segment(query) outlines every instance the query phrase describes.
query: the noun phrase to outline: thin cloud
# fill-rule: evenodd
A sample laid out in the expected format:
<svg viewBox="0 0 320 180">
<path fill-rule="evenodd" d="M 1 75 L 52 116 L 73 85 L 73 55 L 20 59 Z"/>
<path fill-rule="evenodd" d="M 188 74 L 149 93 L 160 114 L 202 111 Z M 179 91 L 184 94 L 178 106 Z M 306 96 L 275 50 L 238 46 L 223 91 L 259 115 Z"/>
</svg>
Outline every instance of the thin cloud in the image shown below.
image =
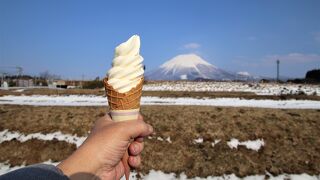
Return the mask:
<svg viewBox="0 0 320 180">
<path fill-rule="evenodd" d="M 261 75 L 259 76 L 274 77 L 275 75 L 276 65 L 276 61 L 280 59 L 281 76 L 296 77 L 304 77 L 306 72 L 311 69 L 317 68 L 320 63 L 320 54 L 295 53 L 290 53 L 286 54 L 275 54 L 267 55 L 259 57 L 250 57 L 240 56 L 234 57 L 233 64 L 234 62 L 234 67 L 236 71 L 240 70 L 248 71 L 254 74 Z"/>
<path fill-rule="evenodd" d="M 320 55 L 316 54 L 312 54 L 294 53 L 289 53 L 291 54 L 281 55 L 269 55 L 264 58 L 263 61 L 267 63 L 272 62 L 274 62 L 279 59 L 281 63 L 307 63 L 316 62 L 320 62 Z"/>
<path fill-rule="evenodd" d="M 190 43 L 183 45 L 184 50 L 185 49 L 189 49 L 190 51 L 190 49 L 195 50 L 193 49 L 198 49 L 202 46 L 200 44 L 196 43 Z"/>
<path fill-rule="evenodd" d="M 259 61 L 255 61 L 248 57 L 244 56 L 236 56 L 232 61 L 232 63 L 236 64 L 236 66 L 247 68 L 249 67 L 250 68 L 256 68 L 261 66 L 261 62 Z"/>
<path fill-rule="evenodd" d="M 232 63 L 234 63 L 241 67 L 255 68 L 262 67 L 267 67 L 274 66 L 277 60 L 280 60 L 281 65 L 282 64 L 293 64 L 291 65 L 298 64 L 302 64 L 320 62 L 320 55 L 318 54 L 313 54 L 293 53 L 288 53 L 290 54 L 277 55 L 279 54 L 271 55 L 267 55 L 261 58 L 259 58 L 255 60 L 254 59 L 243 56 L 236 56 Z"/>
<path fill-rule="evenodd" d="M 320 43 L 320 32 L 316 32 L 315 34 L 314 32 L 314 40 L 319 43 Z"/>
</svg>

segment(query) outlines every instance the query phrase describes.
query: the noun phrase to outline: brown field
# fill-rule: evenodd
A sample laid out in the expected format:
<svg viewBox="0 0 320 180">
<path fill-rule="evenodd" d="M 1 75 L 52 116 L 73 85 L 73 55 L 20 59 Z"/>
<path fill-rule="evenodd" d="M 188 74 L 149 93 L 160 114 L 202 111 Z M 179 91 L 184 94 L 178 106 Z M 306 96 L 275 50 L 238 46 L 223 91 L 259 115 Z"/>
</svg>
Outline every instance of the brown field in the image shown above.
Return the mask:
<svg viewBox="0 0 320 180">
<path fill-rule="evenodd" d="M 24 163 L 29 164 L 33 164 L 50 160 L 54 162 L 62 161 L 60 160 L 69 156 L 75 149 L 76 151 L 76 146 L 68 143 L 55 140 L 51 141 L 31 140 L 21 143 L 18 141 L 15 140 L 11 141 L 4 142 L 0 144 L 0 162 L 6 162 L 8 159 L 12 166 L 18 166 Z"/>
<path fill-rule="evenodd" d="M 212 98 L 223 98 L 221 97 L 230 98 L 256 99 L 263 99 L 284 100 L 288 99 L 307 100 L 320 100 L 320 96 L 312 95 L 278 95 L 280 96 L 272 95 L 257 95 L 251 92 L 199 92 L 177 91 L 143 91 L 142 95 L 145 96 L 173 97 L 184 97 L 205 98 L 203 97 Z M 0 90 L 0 96 L 11 95 L 18 95 L 16 96 L 23 95 L 105 95 L 105 91 L 101 89 L 44 89 L 36 88 L 34 89 L 27 89 L 22 92 L 16 92 L 13 90 Z"/>
<path fill-rule="evenodd" d="M 320 175 L 320 110 L 292 110 L 270 109 L 213 107 L 201 106 L 143 106 L 141 111 L 146 121 L 154 126 L 156 133 L 152 139 L 146 139 L 143 155 L 143 165 L 138 171 L 145 174 L 152 169 L 178 173 L 185 172 L 188 177 L 198 176 L 202 177 L 234 173 L 239 176 L 243 176 L 255 174 L 263 174 L 267 171 L 275 175 L 283 173 L 297 174 L 304 173 Z M 45 107 L 10 105 L 0 105 L 0 130 L 8 129 L 12 131 L 17 131 L 28 134 L 38 132 L 46 133 L 60 131 L 81 136 L 86 136 L 95 120 L 106 112 L 106 108 L 100 107 Z M 23 143 L 15 141 L 0 143 L 0 158 L 1 162 L 9 161 L 12 165 L 18 165 L 24 162 L 30 164 L 50 160 L 59 161 L 75 150 L 75 146 L 64 142 L 31 140 Z M 235 137 L 241 141 L 263 138 L 265 142 L 265 146 L 257 152 L 241 146 L 237 149 L 230 149 L 226 142 Z M 205 141 L 201 144 L 196 144 L 192 141 L 201 136 Z M 157 140 L 157 137 L 171 138 L 172 143 Z M 221 142 L 212 147 L 211 143 L 219 138 Z"/>
<path fill-rule="evenodd" d="M 26 89 L 22 92 L 17 92 L 14 90 L 0 90 L 0 96 L 9 95 L 72 95 L 70 94 L 79 95 L 104 95 L 104 90 L 98 89 L 57 89 L 39 88 L 35 88 L 31 89 Z"/>
</svg>

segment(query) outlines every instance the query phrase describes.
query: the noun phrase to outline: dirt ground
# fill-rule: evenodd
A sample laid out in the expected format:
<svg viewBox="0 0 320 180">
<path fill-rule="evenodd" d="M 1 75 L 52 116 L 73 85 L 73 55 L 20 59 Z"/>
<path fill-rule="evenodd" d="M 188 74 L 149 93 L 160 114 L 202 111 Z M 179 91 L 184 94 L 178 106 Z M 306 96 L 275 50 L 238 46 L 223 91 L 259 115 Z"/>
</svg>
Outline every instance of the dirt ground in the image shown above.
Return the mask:
<svg viewBox="0 0 320 180">
<path fill-rule="evenodd" d="M 203 177 L 234 173 L 239 176 L 243 176 L 255 174 L 263 174 L 267 171 L 275 175 L 283 173 L 297 174 L 304 173 L 320 175 L 320 110 L 293 110 L 271 109 L 214 107 L 200 106 L 143 106 L 141 111 L 146 121 L 154 126 L 156 133 L 152 139 L 145 139 L 145 149 L 142 156 L 143 160 L 143 165 L 138 171 L 144 174 L 151 169 L 178 173 L 185 172 L 188 177 Z M 0 130 L 7 129 L 24 133 L 30 133 L 39 132 L 46 133 L 58 131 L 85 136 L 95 120 L 106 112 L 106 108 L 102 107 L 44 107 L 9 105 L 0 105 Z M 59 161 L 75 150 L 75 146 L 64 142 L 31 140 L 23 143 L 15 141 L 0 143 L 0 162 L 8 161 L 14 165 L 24 161 L 28 164 L 50 160 Z M 236 138 L 242 141 L 259 139 L 264 139 L 265 146 L 257 152 L 240 146 L 236 149 L 230 149 L 226 143 L 232 138 Z M 195 144 L 193 140 L 200 137 L 204 139 L 203 144 Z M 157 140 L 158 136 L 164 139 L 170 137 L 172 143 Z M 211 143 L 218 138 L 221 142 L 212 147 Z"/>
<path fill-rule="evenodd" d="M 21 143 L 16 140 L 4 142 L 0 144 L 0 162 L 4 162 L 9 161 L 10 165 L 14 166 L 18 166 L 24 164 L 22 163 L 29 164 L 33 164 L 50 160 L 54 162 L 58 162 L 67 157 L 76 149 L 76 145 L 63 142 L 55 140 L 51 141 L 47 141 L 35 140 L 34 139 Z"/>
<path fill-rule="evenodd" d="M 309 100 L 320 100 L 320 96 L 312 95 L 278 95 L 280 96 L 274 95 L 257 95 L 251 92 L 199 92 L 177 91 L 143 91 L 142 95 L 145 96 L 173 97 L 188 97 L 201 98 L 205 97 L 212 98 L 220 98 L 224 97 L 229 98 L 257 99 L 269 99 L 278 100 L 295 99 L 304 100 L 302 99 Z M 16 96 L 25 95 L 105 95 L 104 90 L 98 89 L 40 89 L 34 88 L 36 89 L 27 89 L 22 92 L 17 92 L 14 90 L 0 90 L 0 96 L 11 95 L 18 95 Z"/>
<path fill-rule="evenodd" d="M 9 95 L 72 95 L 70 94 L 79 95 L 104 95 L 104 90 L 98 89 L 57 89 L 39 88 L 34 88 L 32 89 L 25 89 L 25 90 L 21 92 L 17 92 L 16 90 L 0 90 L 0 96 Z"/>
</svg>

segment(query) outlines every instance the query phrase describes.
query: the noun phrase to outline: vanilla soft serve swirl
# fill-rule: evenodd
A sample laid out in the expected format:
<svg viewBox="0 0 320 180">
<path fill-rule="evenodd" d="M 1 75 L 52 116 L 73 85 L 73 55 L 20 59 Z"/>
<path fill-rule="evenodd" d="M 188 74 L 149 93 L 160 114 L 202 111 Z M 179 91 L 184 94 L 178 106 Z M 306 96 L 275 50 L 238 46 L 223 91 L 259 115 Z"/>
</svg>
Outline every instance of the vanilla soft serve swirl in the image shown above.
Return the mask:
<svg viewBox="0 0 320 180">
<path fill-rule="evenodd" d="M 140 49 L 140 38 L 138 35 L 134 35 L 125 42 L 121 44 L 115 48 L 115 56 L 113 60 L 112 67 L 108 73 L 108 82 L 116 91 L 121 93 L 125 93 L 129 91 L 133 88 L 137 86 L 141 79 L 144 73 L 144 69 L 142 64 L 143 58 L 139 53 Z"/>
</svg>

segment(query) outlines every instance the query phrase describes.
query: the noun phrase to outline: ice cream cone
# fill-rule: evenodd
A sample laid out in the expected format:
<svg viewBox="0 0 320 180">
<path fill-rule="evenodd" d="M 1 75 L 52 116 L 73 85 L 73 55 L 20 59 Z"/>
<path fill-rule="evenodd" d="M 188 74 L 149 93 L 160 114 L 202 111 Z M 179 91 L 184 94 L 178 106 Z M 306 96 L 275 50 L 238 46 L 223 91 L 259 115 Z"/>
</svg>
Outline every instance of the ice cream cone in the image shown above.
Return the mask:
<svg viewBox="0 0 320 180">
<path fill-rule="evenodd" d="M 109 111 L 111 116 L 114 121 L 122 121 L 137 120 L 139 115 L 140 105 L 140 101 L 142 93 L 142 88 L 144 80 L 143 76 L 144 72 L 143 65 L 143 57 L 139 54 L 140 48 L 140 38 L 138 35 L 134 35 L 126 41 L 115 48 L 115 56 L 112 63 L 112 68 L 108 71 L 107 76 L 104 80 L 103 79 L 109 106 Z M 128 162 L 129 155 L 127 150 L 122 159 L 125 171 L 125 175 L 127 180 L 129 179 L 130 169 Z"/>
<path fill-rule="evenodd" d="M 140 101 L 142 93 L 142 88 L 144 80 L 143 76 L 137 86 L 133 88 L 129 91 L 125 93 L 120 93 L 115 90 L 108 82 L 108 78 L 107 77 L 104 79 L 104 83 L 109 106 L 111 116 L 114 121 L 121 121 L 134 120 L 138 119 L 139 112 L 140 108 Z M 127 150 L 122 160 L 125 170 L 125 175 L 127 180 L 129 180 L 130 168 L 128 161 L 129 155 Z"/>
<path fill-rule="evenodd" d="M 111 116 L 114 121 L 118 121 L 135 120 L 139 117 L 138 116 L 140 108 L 140 101 L 142 93 L 142 89 L 144 78 L 142 77 L 136 87 L 133 88 L 129 91 L 125 93 L 120 93 L 115 90 L 109 83 L 108 85 L 108 79 L 106 78 L 104 79 L 104 83 L 110 111 Z"/>
</svg>

